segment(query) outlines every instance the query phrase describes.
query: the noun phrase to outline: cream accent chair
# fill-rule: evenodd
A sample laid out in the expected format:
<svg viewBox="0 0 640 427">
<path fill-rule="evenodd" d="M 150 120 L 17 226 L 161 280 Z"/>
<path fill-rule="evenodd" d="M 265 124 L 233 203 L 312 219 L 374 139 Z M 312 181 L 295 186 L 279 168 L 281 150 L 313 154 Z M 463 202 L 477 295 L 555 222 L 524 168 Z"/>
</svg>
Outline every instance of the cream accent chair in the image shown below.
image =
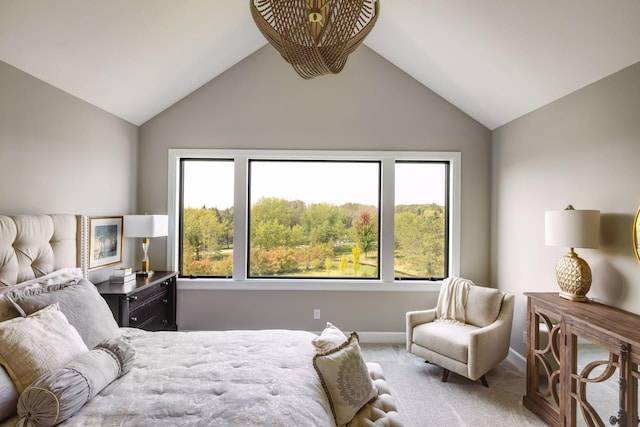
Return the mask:
<svg viewBox="0 0 640 427">
<path fill-rule="evenodd" d="M 488 387 L 485 373 L 497 365 L 508 355 L 514 308 L 514 295 L 503 293 L 495 289 L 478 286 L 469 286 L 464 314 L 465 323 L 458 323 L 435 321 L 438 317 L 437 308 L 421 311 L 406 312 L 406 350 L 424 359 L 428 363 L 432 363 L 444 368 L 442 381 L 447 382 L 449 370 L 472 380 L 481 379 L 483 386 Z"/>
</svg>

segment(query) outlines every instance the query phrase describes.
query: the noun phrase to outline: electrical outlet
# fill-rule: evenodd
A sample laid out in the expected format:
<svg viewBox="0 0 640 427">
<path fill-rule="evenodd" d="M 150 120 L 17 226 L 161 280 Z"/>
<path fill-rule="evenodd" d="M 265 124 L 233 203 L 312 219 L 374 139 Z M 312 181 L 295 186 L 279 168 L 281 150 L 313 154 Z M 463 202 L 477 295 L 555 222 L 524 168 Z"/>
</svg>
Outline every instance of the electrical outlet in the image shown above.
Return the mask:
<svg viewBox="0 0 640 427">
<path fill-rule="evenodd" d="M 527 333 L 526 331 L 522 331 L 522 339 L 523 343 L 527 344 Z"/>
<path fill-rule="evenodd" d="M 313 318 L 316 320 L 320 319 L 321 317 L 320 309 L 314 309 L 313 314 Z"/>
</svg>

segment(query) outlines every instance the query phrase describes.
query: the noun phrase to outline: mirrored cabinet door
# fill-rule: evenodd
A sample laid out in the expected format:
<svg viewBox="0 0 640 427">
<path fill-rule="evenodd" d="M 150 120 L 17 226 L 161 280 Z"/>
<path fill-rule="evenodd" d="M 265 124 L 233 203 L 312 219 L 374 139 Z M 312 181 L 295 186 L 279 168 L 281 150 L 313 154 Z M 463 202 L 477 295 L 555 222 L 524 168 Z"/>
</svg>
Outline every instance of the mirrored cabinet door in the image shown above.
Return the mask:
<svg viewBox="0 0 640 427">
<path fill-rule="evenodd" d="M 566 330 L 567 338 L 573 342 L 568 348 L 567 355 L 567 368 L 569 368 L 571 380 L 567 393 L 567 398 L 570 403 L 571 417 L 567 425 L 584 426 L 624 425 L 627 412 L 625 407 L 626 393 L 625 389 L 620 387 L 620 383 L 626 381 L 626 371 L 628 356 L 628 347 L 614 339 L 603 339 L 593 336 L 589 332 L 569 325 Z"/>
<path fill-rule="evenodd" d="M 535 359 L 535 367 L 536 375 L 532 377 L 532 387 L 537 396 L 544 400 L 550 407 L 557 411 L 559 407 L 560 383 L 560 324 L 559 319 L 551 314 L 541 312 L 535 314 L 536 336 L 533 342 L 533 352 Z"/>
</svg>

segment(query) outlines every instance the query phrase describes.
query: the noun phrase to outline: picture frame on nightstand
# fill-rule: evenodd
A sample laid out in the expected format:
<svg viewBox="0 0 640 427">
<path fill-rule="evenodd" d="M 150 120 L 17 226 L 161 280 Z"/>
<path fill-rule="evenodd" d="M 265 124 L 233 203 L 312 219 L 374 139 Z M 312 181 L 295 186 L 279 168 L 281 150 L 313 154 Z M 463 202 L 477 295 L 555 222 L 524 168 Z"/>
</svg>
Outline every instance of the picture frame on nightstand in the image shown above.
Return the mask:
<svg viewBox="0 0 640 427">
<path fill-rule="evenodd" d="M 89 260 L 88 265 L 89 270 L 93 270 L 122 262 L 123 228 L 123 216 L 101 216 L 99 217 L 88 217 L 89 242 L 88 255 Z"/>
</svg>

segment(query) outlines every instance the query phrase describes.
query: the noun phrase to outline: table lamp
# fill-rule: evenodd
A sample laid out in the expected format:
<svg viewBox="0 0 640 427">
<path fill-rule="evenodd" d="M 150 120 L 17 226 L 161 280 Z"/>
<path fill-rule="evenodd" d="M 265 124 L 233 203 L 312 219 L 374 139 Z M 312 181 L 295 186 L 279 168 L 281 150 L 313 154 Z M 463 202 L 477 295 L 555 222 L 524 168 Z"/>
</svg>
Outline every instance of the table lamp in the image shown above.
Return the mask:
<svg viewBox="0 0 640 427">
<path fill-rule="evenodd" d="M 148 253 L 150 238 L 155 237 L 168 236 L 168 215 L 125 215 L 123 225 L 123 236 L 133 238 L 142 238 L 143 257 L 141 270 L 137 272 L 137 276 L 148 277 L 153 276 L 153 270 L 150 269 Z"/>
<path fill-rule="evenodd" d="M 545 245 L 550 246 L 560 246 L 569 247 L 571 251 L 558 260 L 556 267 L 556 278 L 561 291 L 559 296 L 568 300 L 583 302 L 588 301 L 586 295 L 590 288 L 592 279 L 591 269 L 585 260 L 581 258 L 574 252 L 574 248 L 599 248 L 600 211 L 594 210 L 576 210 L 570 204 L 565 210 L 545 212 Z"/>
</svg>

